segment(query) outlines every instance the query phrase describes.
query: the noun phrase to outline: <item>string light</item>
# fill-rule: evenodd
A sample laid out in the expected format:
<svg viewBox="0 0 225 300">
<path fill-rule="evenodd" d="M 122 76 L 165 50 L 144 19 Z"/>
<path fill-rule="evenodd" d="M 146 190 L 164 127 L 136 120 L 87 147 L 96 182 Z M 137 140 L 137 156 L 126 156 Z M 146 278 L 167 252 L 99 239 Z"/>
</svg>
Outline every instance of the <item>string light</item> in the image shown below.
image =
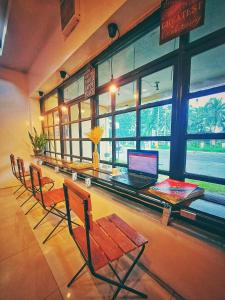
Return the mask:
<svg viewBox="0 0 225 300">
<path fill-rule="evenodd" d="M 39 119 L 40 121 L 44 121 L 44 116 L 41 116 L 40 114 Z"/>
<path fill-rule="evenodd" d="M 110 93 L 116 93 L 118 89 L 116 85 L 113 83 L 112 83 L 109 88 Z"/>
<path fill-rule="evenodd" d="M 67 108 L 64 104 L 62 107 L 61 105 L 61 111 L 63 112 L 67 112 Z"/>
</svg>

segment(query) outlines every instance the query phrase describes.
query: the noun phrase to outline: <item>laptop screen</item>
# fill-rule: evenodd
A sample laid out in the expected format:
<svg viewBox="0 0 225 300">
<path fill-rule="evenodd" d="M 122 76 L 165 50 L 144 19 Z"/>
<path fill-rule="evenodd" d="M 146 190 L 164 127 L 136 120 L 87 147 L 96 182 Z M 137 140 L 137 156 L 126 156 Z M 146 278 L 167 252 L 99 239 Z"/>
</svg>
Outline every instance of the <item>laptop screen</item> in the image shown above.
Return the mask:
<svg viewBox="0 0 225 300">
<path fill-rule="evenodd" d="M 128 153 L 128 170 L 129 172 L 133 172 L 151 176 L 156 177 L 158 176 L 158 151 L 138 150 L 128 150 L 127 155 Z"/>
</svg>

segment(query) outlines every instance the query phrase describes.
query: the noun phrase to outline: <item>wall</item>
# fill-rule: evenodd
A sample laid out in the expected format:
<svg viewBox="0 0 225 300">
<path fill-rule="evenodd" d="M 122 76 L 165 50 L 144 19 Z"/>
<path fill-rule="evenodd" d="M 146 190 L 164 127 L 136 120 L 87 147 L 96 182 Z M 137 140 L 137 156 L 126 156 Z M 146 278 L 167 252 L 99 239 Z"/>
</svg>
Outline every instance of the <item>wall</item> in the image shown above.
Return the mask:
<svg viewBox="0 0 225 300">
<path fill-rule="evenodd" d="M 30 154 L 33 152 L 28 138 L 27 130 L 31 127 L 32 124 L 36 126 L 38 130 L 40 129 L 38 120 L 39 110 L 39 104 L 37 100 L 32 99 L 28 99 L 27 76 L 22 73 L 3 68 L 0 68 L 0 188 L 18 184 L 11 174 L 9 155 L 12 153 L 25 159 L 26 160 L 30 159 Z"/>
</svg>

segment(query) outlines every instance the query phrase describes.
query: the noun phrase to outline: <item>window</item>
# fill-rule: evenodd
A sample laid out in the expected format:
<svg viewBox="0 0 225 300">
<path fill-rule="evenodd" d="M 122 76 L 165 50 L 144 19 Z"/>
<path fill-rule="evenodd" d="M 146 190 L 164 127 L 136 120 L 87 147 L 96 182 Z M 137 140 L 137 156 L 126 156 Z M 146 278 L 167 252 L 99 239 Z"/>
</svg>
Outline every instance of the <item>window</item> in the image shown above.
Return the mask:
<svg viewBox="0 0 225 300">
<path fill-rule="evenodd" d="M 79 138 L 79 123 L 72 123 L 71 126 L 71 135 L 72 139 L 77 138 Z"/>
<path fill-rule="evenodd" d="M 205 89 L 219 86 L 224 85 L 225 79 L 225 66 L 224 62 L 225 44 L 222 45 L 204 52 L 192 57 L 191 64 L 190 92 L 192 92 Z"/>
<path fill-rule="evenodd" d="M 142 78 L 141 85 L 141 103 L 143 104 L 167 99 L 172 98 L 173 80 L 173 67 L 169 67 L 167 68 L 159 71 Z"/>
<path fill-rule="evenodd" d="M 71 121 L 77 121 L 79 118 L 79 109 L 78 104 L 73 104 L 75 105 L 71 105 L 70 109 L 71 117 Z"/>
<path fill-rule="evenodd" d="M 108 141 L 101 141 L 100 144 L 100 160 L 107 161 L 112 161 L 112 142 Z"/>
<path fill-rule="evenodd" d="M 91 130 L 91 121 L 85 121 L 81 123 L 82 133 L 82 138 L 87 138 L 87 132 L 88 134 Z"/>
<path fill-rule="evenodd" d="M 119 138 L 126 137 L 135 137 L 136 135 L 136 112 L 134 111 L 135 112 L 130 112 L 117 115 L 116 115 L 115 119 L 116 133 L 116 137 L 121 137 Z"/>
<path fill-rule="evenodd" d="M 110 113 L 112 110 L 111 101 L 111 97 L 109 92 L 105 92 L 107 93 L 104 93 L 100 95 L 99 94 L 98 101 L 98 109 L 99 115 L 106 114 L 106 113 Z"/>
<path fill-rule="evenodd" d="M 92 143 L 89 141 L 82 141 L 82 143 L 83 155 L 81 156 L 88 158 L 92 158 Z"/>
<path fill-rule="evenodd" d="M 58 96 L 56 93 L 54 94 L 46 99 L 45 98 L 44 104 L 44 108 L 46 112 L 52 109 L 53 109 L 58 106 Z"/>
<path fill-rule="evenodd" d="M 84 94 L 84 77 L 82 76 L 66 87 L 64 89 L 64 100 L 65 102 L 70 101 Z"/>
<path fill-rule="evenodd" d="M 136 90 L 136 82 L 132 82 L 132 83 L 127 84 L 120 87 L 115 97 L 116 99 L 116 110 L 127 109 L 127 108 L 136 106 L 137 93 Z"/>
<path fill-rule="evenodd" d="M 81 103 L 81 116 L 82 120 L 84 118 L 90 118 L 91 116 L 91 105 L 90 98 L 89 100 L 83 101 Z"/>
<path fill-rule="evenodd" d="M 105 118 L 100 118 L 99 121 L 99 126 L 103 128 L 104 128 L 104 130 L 102 138 L 111 138 L 112 136 L 112 117 L 107 117 Z"/>
<path fill-rule="evenodd" d="M 116 163 L 128 164 L 127 163 L 127 150 L 130 149 L 136 149 L 136 142 L 134 141 L 120 141 L 116 142 Z"/>
<path fill-rule="evenodd" d="M 72 141 L 72 155 L 76 156 L 80 156 L 80 145 L 79 141 Z"/>
</svg>

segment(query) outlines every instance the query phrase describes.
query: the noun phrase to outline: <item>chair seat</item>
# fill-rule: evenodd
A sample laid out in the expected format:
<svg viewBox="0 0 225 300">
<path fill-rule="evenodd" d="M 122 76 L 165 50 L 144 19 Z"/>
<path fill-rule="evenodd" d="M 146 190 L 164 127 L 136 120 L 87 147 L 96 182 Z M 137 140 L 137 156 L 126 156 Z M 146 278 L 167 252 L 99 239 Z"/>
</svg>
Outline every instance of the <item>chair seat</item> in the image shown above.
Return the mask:
<svg viewBox="0 0 225 300">
<path fill-rule="evenodd" d="M 63 188 L 58 188 L 60 189 L 55 189 L 50 191 L 42 192 L 43 196 L 43 201 L 46 207 L 49 207 L 53 205 L 64 201 L 64 192 Z M 41 193 L 37 193 L 36 192 L 35 197 L 38 201 L 42 201 L 41 198 Z"/>
<path fill-rule="evenodd" d="M 42 177 L 41 180 L 41 186 L 43 186 L 47 184 L 54 183 L 54 180 L 50 179 L 52 178 L 46 177 Z M 32 185 L 31 180 L 26 180 L 26 187 L 28 188 L 32 188 Z M 38 180 L 34 180 L 34 184 L 35 186 L 39 186 Z"/>
<path fill-rule="evenodd" d="M 93 224 L 93 228 L 90 232 L 91 253 L 92 255 L 93 266 L 96 271 L 111 262 L 120 258 L 125 254 L 130 252 L 139 247 L 147 243 L 147 239 L 137 232 L 124 221 L 116 215 L 115 214 L 96 220 Z M 84 255 L 87 260 L 88 254 L 87 256 L 86 234 L 84 226 L 80 226 L 74 229 L 73 228 L 74 237 Z"/>
<path fill-rule="evenodd" d="M 24 174 L 25 177 L 30 176 L 30 175 L 29 171 L 25 171 Z M 15 174 L 18 179 L 19 177 L 19 172 L 15 172 L 17 173 Z"/>
</svg>

